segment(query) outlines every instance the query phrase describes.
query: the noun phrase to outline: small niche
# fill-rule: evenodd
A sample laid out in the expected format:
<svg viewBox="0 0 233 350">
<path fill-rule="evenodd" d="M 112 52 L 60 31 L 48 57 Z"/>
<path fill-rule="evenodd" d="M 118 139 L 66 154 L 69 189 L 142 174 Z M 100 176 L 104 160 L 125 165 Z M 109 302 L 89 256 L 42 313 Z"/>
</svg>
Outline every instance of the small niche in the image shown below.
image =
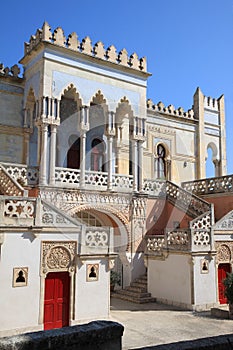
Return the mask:
<svg viewBox="0 0 233 350">
<path fill-rule="evenodd" d="M 205 259 L 201 260 L 201 272 L 202 274 L 206 274 L 209 273 L 209 261 Z"/>
<path fill-rule="evenodd" d="M 13 268 L 13 287 L 18 287 L 27 286 L 28 282 L 28 267 L 15 267 L 17 268 Z"/>
<path fill-rule="evenodd" d="M 99 264 L 88 264 L 87 267 L 87 279 L 88 283 L 90 281 L 98 281 L 99 277 Z"/>
</svg>

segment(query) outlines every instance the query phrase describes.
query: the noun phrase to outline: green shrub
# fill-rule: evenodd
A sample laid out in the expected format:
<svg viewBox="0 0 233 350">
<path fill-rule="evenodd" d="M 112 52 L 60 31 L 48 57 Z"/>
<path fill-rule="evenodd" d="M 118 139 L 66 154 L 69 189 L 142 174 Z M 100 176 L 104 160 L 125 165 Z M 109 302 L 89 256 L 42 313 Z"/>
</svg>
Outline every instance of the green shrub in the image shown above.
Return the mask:
<svg viewBox="0 0 233 350">
<path fill-rule="evenodd" d="M 225 287 L 225 292 L 224 292 L 228 302 L 228 304 L 232 304 L 233 302 L 233 273 L 227 273 L 227 277 L 223 280 L 223 283 Z"/>
</svg>

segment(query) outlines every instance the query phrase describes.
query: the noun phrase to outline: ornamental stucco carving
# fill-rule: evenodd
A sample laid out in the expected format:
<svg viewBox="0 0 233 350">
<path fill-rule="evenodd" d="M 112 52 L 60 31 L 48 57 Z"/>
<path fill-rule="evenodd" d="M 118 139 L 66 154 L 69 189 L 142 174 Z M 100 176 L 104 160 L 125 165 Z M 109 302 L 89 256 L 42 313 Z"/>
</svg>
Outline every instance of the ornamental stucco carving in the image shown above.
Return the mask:
<svg viewBox="0 0 233 350">
<path fill-rule="evenodd" d="M 225 243 L 217 242 L 214 244 L 216 245 L 217 255 L 216 262 L 219 263 L 223 262 L 227 263 L 231 262 L 232 251 L 233 249 L 233 241 L 232 243 L 228 243 L 224 242 Z"/>
<path fill-rule="evenodd" d="M 46 274 L 53 271 L 67 271 L 71 272 L 75 271 L 75 266 L 76 246 L 76 242 L 72 241 L 43 241 L 41 249 L 41 274 Z"/>
</svg>

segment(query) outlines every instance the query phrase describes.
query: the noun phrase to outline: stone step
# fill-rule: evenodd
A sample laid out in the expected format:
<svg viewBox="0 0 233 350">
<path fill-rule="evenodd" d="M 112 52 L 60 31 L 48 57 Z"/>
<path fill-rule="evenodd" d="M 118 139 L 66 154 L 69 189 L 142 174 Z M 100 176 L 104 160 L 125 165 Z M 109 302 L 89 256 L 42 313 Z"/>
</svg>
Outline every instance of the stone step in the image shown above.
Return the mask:
<svg viewBox="0 0 233 350">
<path fill-rule="evenodd" d="M 118 299 L 124 300 L 135 303 L 141 304 L 145 303 L 149 303 L 156 302 L 156 299 L 152 297 L 139 298 L 135 298 L 124 295 L 123 294 L 113 293 L 111 296 Z"/>
<path fill-rule="evenodd" d="M 129 285 L 133 287 L 141 288 L 145 289 L 146 288 L 147 290 L 147 284 L 143 283 L 135 282 L 133 282 Z"/>
<path fill-rule="evenodd" d="M 155 298 L 151 297 L 151 295 L 147 290 L 147 275 L 143 275 L 136 279 L 128 286 L 121 290 L 118 290 L 111 294 L 111 296 L 120 299 L 140 304 L 144 303 L 155 302 L 156 300 Z"/>
<path fill-rule="evenodd" d="M 123 290 L 117 290 L 116 293 L 119 294 L 133 297 L 134 298 L 144 298 L 151 297 L 151 294 L 147 292 L 137 292 L 129 290 L 121 289 Z"/>
<path fill-rule="evenodd" d="M 147 288 L 145 287 L 146 288 L 131 286 L 129 286 L 124 289 L 127 290 L 128 290 L 140 293 L 143 292 L 147 292 Z"/>
</svg>

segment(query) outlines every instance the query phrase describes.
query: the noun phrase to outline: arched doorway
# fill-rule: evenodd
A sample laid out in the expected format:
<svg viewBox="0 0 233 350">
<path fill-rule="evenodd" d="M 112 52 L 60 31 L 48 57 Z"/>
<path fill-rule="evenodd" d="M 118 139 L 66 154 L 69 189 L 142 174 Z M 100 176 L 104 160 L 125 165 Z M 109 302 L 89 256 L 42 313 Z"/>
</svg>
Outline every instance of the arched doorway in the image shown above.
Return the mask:
<svg viewBox="0 0 233 350">
<path fill-rule="evenodd" d="M 45 281 L 44 309 L 44 330 L 64 327 L 69 325 L 69 319 L 70 297 L 70 277 L 68 272 L 51 272 L 47 274 Z"/>
<path fill-rule="evenodd" d="M 224 244 L 220 243 L 221 242 L 216 242 L 217 256 L 216 258 L 218 266 L 217 270 L 218 282 L 218 295 L 219 303 L 222 304 L 226 304 L 227 302 L 225 295 L 224 296 L 225 287 L 223 283 L 223 280 L 227 277 L 227 273 L 231 272 L 231 249 L 229 245 L 224 242 Z"/>
</svg>

